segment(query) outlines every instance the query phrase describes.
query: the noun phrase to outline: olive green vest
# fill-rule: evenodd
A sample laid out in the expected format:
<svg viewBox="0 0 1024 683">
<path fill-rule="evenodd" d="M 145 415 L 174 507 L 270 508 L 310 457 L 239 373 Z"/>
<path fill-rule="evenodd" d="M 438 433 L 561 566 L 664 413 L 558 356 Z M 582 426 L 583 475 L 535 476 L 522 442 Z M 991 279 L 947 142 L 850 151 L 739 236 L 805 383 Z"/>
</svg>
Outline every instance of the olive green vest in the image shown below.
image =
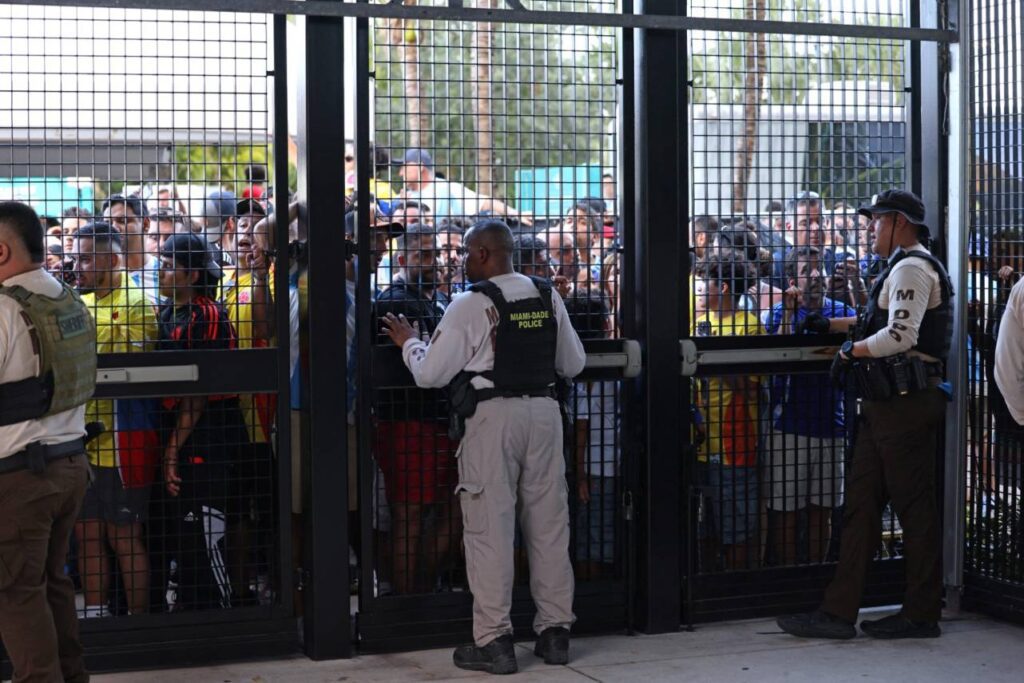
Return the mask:
<svg viewBox="0 0 1024 683">
<path fill-rule="evenodd" d="M 97 372 L 96 327 L 88 309 L 74 290 L 64 283 L 64 292 L 55 298 L 32 292 L 20 286 L 0 286 L 0 294 L 14 298 L 21 307 L 21 316 L 28 327 L 35 353 L 39 359 L 40 372 L 38 376 L 19 381 L 0 384 L 0 426 L 52 415 L 83 405 L 91 398 L 95 388 Z"/>
</svg>

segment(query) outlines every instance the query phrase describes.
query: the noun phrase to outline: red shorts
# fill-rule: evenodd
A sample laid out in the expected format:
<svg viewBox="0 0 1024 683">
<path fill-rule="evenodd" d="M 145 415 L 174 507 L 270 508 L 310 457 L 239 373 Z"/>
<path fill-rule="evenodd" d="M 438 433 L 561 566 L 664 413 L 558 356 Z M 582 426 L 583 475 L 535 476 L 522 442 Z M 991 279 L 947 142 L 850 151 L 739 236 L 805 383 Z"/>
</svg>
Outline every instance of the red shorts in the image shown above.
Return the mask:
<svg viewBox="0 0 1024 683">
<path fill-rule="evenodd" d="M 383 474 L 389 503 L 433 503 L 451 496 L 457 479 L 457 467 L 454 456 L 456 447 L 449 438 L 444 424 L 436 421 L 381 421 L 377 424 L 374 454 Z"/>
</svg>

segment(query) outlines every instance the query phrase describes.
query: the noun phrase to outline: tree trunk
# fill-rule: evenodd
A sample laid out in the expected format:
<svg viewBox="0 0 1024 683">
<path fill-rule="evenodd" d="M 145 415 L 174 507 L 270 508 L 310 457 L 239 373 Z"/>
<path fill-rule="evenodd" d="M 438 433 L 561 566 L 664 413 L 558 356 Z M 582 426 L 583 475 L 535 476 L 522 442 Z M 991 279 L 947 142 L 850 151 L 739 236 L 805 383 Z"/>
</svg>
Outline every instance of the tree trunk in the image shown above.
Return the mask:
<svg viewBox="0 0 1024 683">
<path fill-rule="evenodd" d="M 739 146 L 733 184 L 733 211 L 738 215 L 745 215 L 747 211 L 748 187 L 757 147 L 758 119 L 767 59 L 765 35 L 760 33 L 752 33 L 747 36 L 744 52 L 744 65 L 745 79 L 743 93 L 744 119 L 744 127 Z M 764 0 L 748 0 L 744 12 L 746 19 L 764 21 L 766 13 Z"/>
<path fill-rule="evenodd" d="M 491 71 L 494 40 L 494 25 L 490 23 L 482 23 L 472 34 L 472 95 L 471 100 L 474 112 L 476 135 L 477 177 L 477 193 L 491 197 L 495 196 L 495 188 L 493 168 L 494 158 L 493 126 L 491 105 L 492 99 Z M 481 8 L 492 9 L 497 8 L 497 0 L 483 0 Z"/>
<path fill-rule="evenodd" d="M 404 81 L 408 129 L 408 146 L 413 149 L 427 146 L 428 119 L 420 77 L 419 51 L 418 51 L 420 35 L 413 20 L 393 19 L 391 23 L 392 44 L 399 45 L 399 56 L 404 72 Z M 409 5 L 415 4 L 415 0 L 406 0 L 404 4 Z"/>
</svg>

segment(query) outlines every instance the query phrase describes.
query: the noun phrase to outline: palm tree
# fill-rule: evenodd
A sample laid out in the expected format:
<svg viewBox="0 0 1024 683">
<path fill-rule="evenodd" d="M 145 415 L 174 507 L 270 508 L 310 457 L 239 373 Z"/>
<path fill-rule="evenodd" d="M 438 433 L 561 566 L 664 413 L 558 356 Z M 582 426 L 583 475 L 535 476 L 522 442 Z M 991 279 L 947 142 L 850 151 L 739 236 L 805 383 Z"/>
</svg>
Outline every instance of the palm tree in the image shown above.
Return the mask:
<svg viewBox="0 0 1024 683">
<path fill-rule="evenodd" d="M 739 215 L 747 214 L 747 189 L 757 147 L 757 143 L 759 108 L 762 97 L 767 58 L 765 35 L 760 33 L 747 35 L 744 50 L 744 71 L 745 77 L 743 89 L 744 127 L 739 145 L 733 183 L 733 211 Z M 765 0 L 748 0 L 743 14 L 747 20 L 765 20 Z"/>
</svg>

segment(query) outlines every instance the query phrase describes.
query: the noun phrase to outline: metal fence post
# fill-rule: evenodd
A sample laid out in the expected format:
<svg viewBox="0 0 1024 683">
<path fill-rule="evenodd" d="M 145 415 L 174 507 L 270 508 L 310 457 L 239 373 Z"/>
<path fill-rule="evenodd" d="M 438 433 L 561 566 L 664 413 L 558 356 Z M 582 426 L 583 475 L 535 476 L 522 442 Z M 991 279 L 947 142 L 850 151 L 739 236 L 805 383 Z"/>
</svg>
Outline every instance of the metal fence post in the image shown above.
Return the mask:
<svg viewBox="0 0 1024 683">
<path fill-rule="evenodd" d="M 678 502 L 683 490 L 680 462 L 688 431 L 679 370 L 679 342 L 683 329 L 683 291 L 678 282 L 685 269 L 684 243 L 688 185 L 686 116 L 683 86 L 686 80 L 686 33 L 649 29 L 638 31 L 636 39 L 635 84 L 636 104 L 635 137 L 636 159 L 636 271 L 637 275 L 636 322 L 644 350 L 646 376 L 639 386 L 645 409 L 643 423 L 645 449 L 640 467 L 638 600 L 637 613 L 638 628 L 648 633 L 674 631 L 680 624 L 682 530 Z M 670 0 L 647 0 L 641 4 L 644 14 L 672 14 L 681 11 L 681 4 Z"/>
<path fill-rule="evenodd" d="M 352 649 L 349 604 L 349 585 L 347 509 L 347 423 L 345 417 L 346 356 L 344 299 L 337 294 L 345 285 L 338 277 L 338 254 L 345 254 L 342 224 L 344 213 L 344 140 L 343 117 L 344 85 L 341 67 L 343 56 L 343 19 L 312 17 L 306 19 L 303 74 L 300 78 L 299 119 L 300 128 L 299 189 L 305 201 L 309 240 L 309 291 L 337 293 L 309 297 L 310 372 L 309 379 L 310 415 L 310 453 L 308 459 L 305 511 L 306 522 L 304 628 L 306 653 L 314 660 L 351 656 Z"/>
<path fill-rule="evenodd" d="M 944 507 L 945 513 L 944 533 L 943 576 L 947 591 L 947 608 L 958 609 L 963 580 L 966 524 L 966 450 L 969 446 L 966 422 L 969 399 L 966 347 L 967 329 L 967 254 L 970 220 L 969 186 L 971 174 L 967 165 L 970 158 L 970 109 L 967 105 L 970 89 L 970 40 L 949 45 L 950 65 L 948 99 L 949 106 L 948 171 L 949 202 L 948 207 L 948 267 L 958 296 L 956 300 L 953 339 L 948 373 L 955 388 L 955 398 L 947 410 Z M 949 18 L 958 30 L 965 31 L 968 26 L 968 4 L 953 0 L 949 4 Z"/>
</svg>

